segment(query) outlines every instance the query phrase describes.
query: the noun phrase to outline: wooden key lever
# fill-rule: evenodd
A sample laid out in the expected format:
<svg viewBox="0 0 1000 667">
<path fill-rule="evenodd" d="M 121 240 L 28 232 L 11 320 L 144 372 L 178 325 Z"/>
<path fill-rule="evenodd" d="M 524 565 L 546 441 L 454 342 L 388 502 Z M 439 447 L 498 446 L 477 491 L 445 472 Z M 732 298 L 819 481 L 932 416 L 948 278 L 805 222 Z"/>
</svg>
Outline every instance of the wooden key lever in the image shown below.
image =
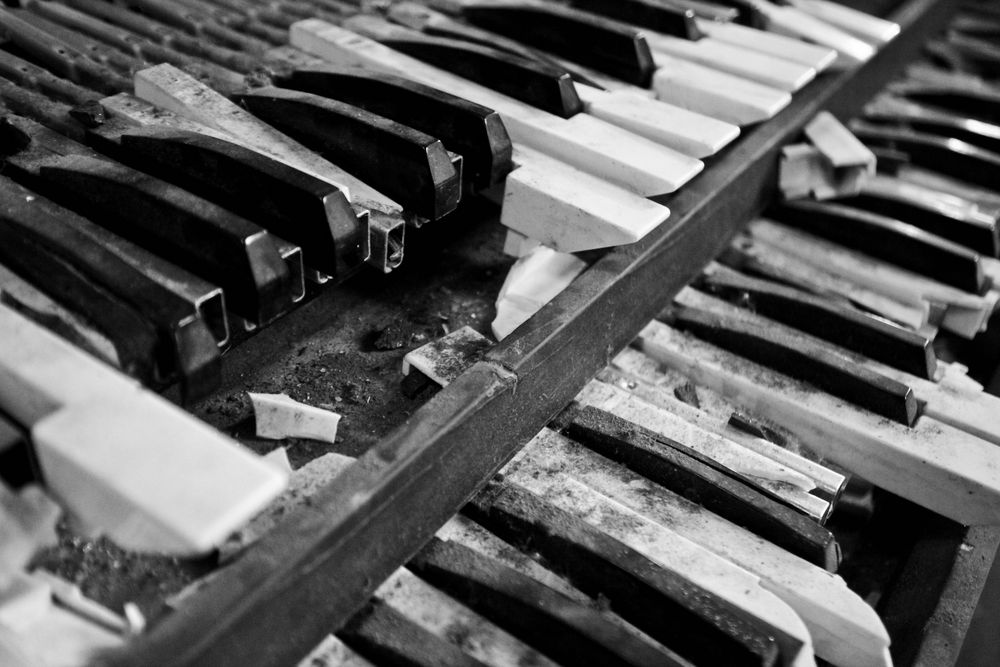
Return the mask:
<svg viewBox="0 0 1000 667">
<path fill-rule="evenodd" d="M 698 664 L 755 665 L 774 665 L 780 658 L 789 665 L 802 644 L 762 621 L 745 615 L 728 602 L 716 597 L 565 511 L 551 505 L 521 486 L 503 481 L 493 481 L 465 507 L 463 513 L 501 538 L 539 554 L 555 569 L 585 593 L 607 599 L 612 610 L 684 658 Z"/>
<path fill-rule="evenodd" d="M 341 190 L 329 182 L 241 145 L 195 131 L 163 126 L 139 127 L 119 117 L 112 117 L 98 127 L 88 130 L 86 140 L 97 149 L 132 166 L 215 202 L 303 248 L 305 265 L 341 280 L 357 271 L 368 259 L 368 233 L 364 219 L 359 219 Z"/>
<path fill-rule="evenodd" d="M 701 338 L 792 376 L 807 381 L 832 394 L 904 425 L 913 425 L 918 415 L 918 406 L 911 387 L 852 363 L 851 359 L 833 349 L 802 338 L 777 334 L 769 329 L 715 312 L 710 312 L 697 307 L 675 304 L 662 317 L 663 321 L 687 330 Z"/>
<path fill-rule="evenodd" d="M 931 339 L 914 331 L 830 298 L 815 295 L 774 281 L 755 278 L 719 265 L 708 267 L 695 284 L 698 288 L 801 330 L 925 379 L 934 379 L 937 368 L 937 361 Z"/>
<path fill-rule="evenodd" d="M 8 308 L 0 307 L 0 409 L 29 431 L 42 476 L 50 492 L 88 526 L 96 528 L 125 548 L 187 556 L 207 553 L 269 503 L 285 487 L 286 474 L 153 393 L 144 391 L 133 381 Z"/>
<path fill-rule="evenodd" d="M 753 488 L 737 475 L 684 445 L 598 408 L 572 404 L 551 424 L 570 438 L 719 515 L 747 529 L 781 547 L 831 572 L 836 572 L 840 558 L 839 548 L 831 532 L 779 500 Z"/>
<path fill-rule="evenodd" d="M 341 68 L 331 65 L 321 64 L 297 68 L 289 72 L 276 74 L 273 78 L 276 85 L 341 101 L 408 126 L 441 140 L 447 149 L 462 155 L 464 176 L 473 189 L 484 189 L 501 183 L 513 167 L 511 159 L 512 147 L 511 141 L 499 115 L 493 110 L 404 77 L 358 68 Z"/>
<path fill-rule="evenodd" d="M 460 7 L 462 17 L 477 26 L 505 35 L 640 86 L 647 87 L 651 84 L 655 66 L 648 44 L 640 31 L 630 26 L 560 5 L 529 0 L 461 0 L 457 2 L 443 2 L 445 6 Z"/>
<path fill-rule="evenodd" d="M 199 312 L 199 304 L 182 298 L 140 268 L 123 259 L 120 247 L 105 242 L 106 234 L 97 225 L 49 201 L 5 177 L 0 177 L 0 261 L 19 272 L 64 306 L 79 313 L 114 342 L 122 369 L 145 383 L 151 384 L 180 379 L 183 398 L 190 400 L 206 395 L 217 387 L 220 379 L 221 361 L 215 338 Z"/>
<path fill-rule="evenodd" d="M 594 608 L 573 599 L 461 543 L 434 538 L 406 565 L 417 575 L 487 618 L 561 664 L 595 664 L 620 667 L 634 667 L 688 663 L 669 650 L 652 645 L 611 622 Z"/>
</svg>

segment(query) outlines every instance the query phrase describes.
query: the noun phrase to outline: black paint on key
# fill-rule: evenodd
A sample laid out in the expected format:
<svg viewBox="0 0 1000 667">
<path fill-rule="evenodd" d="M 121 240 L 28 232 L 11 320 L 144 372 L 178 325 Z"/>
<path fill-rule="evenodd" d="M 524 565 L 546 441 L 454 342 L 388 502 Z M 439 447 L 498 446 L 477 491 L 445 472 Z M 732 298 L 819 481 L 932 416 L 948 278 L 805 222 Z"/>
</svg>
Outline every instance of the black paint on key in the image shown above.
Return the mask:
<svg viewBox="0 0 1000 667">
<path fill-rule="evenodd" d="M 437 138 L 354 106 L 309 93 L 272 87 L 267 87 L 235 95 L 232 99 L 255 115 L 305 144 L 415 213 L 429 219 L 437 219 L 456 209 L 461 195 L 460 179 L 442 142 Z"/>
<path fill-rule="evenodd" d="M 429 37 L 414 32 L 412 38 L 404 36 L 380 39 L 385 45 L 558 116 L 568 118 L 582 112 L 583 108 L 570 75 L 564 70 L 545 63 L 527 59 L 508 52 L 457 40 Z"/>
<path fill-rule="evenodd" d="M 448 149 L 461 154 L 464 159 L 463 167 L 472 185 L 479 190 L 501 183 L 512 168 L 512 143 L 499 115 L 491 109 L 403 77 L 359 68 L 339 68 L 331 66 L 302 67 L 274 78 L 276 85 L 319 95 L 344 102 L 398 122 L 440 139 Z"/>
<path fill-rule="evenodd" d="M 738 478 L 688 454 L 691 450 L 686 446 L 598 408 L 571 404 L 557 419 L 554 425 L 570 438 L 614 461 L 798 556 L 834 573 L 839 565 L 839 549 L 832 533 L 798 511 L 758 491 Z"/>
<path fill-rule="evenodd" d="M 285 239 L 302 247 L 306 265 L 336 278 L 345 278 L 363 266 L 368 254 L 368 233 L 342 192 L 335 186 L 312 175 L 239 145 L 214 137 L 167 127 L 136 127 L 112 121 L 90 132 L 88 139 L 92 145 L 134 167 L 173 183 L 247 218 Z"/>
<path fill-rule="evenodd" d="M 948 219 L 913 202 L 862 195 L 831 202 L 803 200 L 787 202 L 767 210 L 767 216 L 771 218 L 941 282 L 978 295 L 986 288 L 986 282 L 978 253 L 929 231 L 924 231 L 929 227 L 942 231 L 962 226 L 962 221 Z M 883 215 L 862 209 L 878 209 L 888 214 Z M 908 224 L 901 220 L 914 220 L 924 224 Z M 886 217 L 891 212 L 900 217 Z"/>
<path fill-rule="evenodd" d="M 461 15 L 475 25 L 510 37 L 639 86 L 648 87 L 651 83 L 655 67 L 650 49 L 640 30 L 608 18 L 554 4 L 513 0 L 486 0 L 478 3 L 464 6 Z"/>
<path fill-rule="evenodd" d="M 779 332 L 730 316 L 679 305 L 670 307 L 665 318 L 670 324 L 686 330 L 705 340 L 788 375 L 810 383 L 835 396 L 905 425 L 912 425 L 918 414 L 917 403 L 911 387 L 860 366 L 847 356 L 822 342 L 790 333 Z"/>
<path fill-rule="evenodd" d="M 632 667 L 662 665 L 688 665 L 686 661 L 643 640 L 612 623 L 594 608 L 572 599 L 540 582 L 462 544 L 434 538 L 408 563 L 408 567 L 420 577 L 511 633 L 522 641 L 561 664 L 578 665 Z"/>
<path fill-rule="evenodd" d="M 428 631 L 377 597 L 374 597 L 336 634 L 350 647 L 376 664 L 397 667 L 485 667 L 481 662 L 466 654 L 458 647 Z"/>
<path fill-rule="evenodd" d="M 549 504 L 534 494 L 515 484 L 493 481 L 464 508 L 464 513 L 506 541 L 519 546 L 523 551 L 540 554 L 550 568 L 563 575 L 587 595 L 607 598 L 611 609 L 664 645 L 695 664 L 740 665 L 773 665 L 778 661 L 780 631 L 743 614 L 728 603 L 658 565 L 641 554 L 570 514 Z"/>
<path fill-rule="evenodd" d="M 776 282 L 755 278 L 721 266 L 703 274 L 697 284 L 698 288 L 765 316 L 829 341 L 921 378 L 933 379 L 937 368 L 937 361 L 931 339 L 914 331 L 836 301 L 806 292 Z"/>
</svg>

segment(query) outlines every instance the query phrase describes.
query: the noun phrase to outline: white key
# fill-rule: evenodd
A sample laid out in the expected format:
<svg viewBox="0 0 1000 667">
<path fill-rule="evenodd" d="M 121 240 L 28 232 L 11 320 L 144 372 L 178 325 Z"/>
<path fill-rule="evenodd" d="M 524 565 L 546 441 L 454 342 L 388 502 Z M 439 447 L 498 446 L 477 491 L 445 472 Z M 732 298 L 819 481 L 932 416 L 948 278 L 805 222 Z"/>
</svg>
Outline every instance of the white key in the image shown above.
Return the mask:
<svg viewBox="0 0 1000 667">
<path fill-rule="evenodd" d="M 789 0 L 789 4 L 819 19 L 838 27 L 864 41 L 877 46 L 887 43 L 900 33 L 900 25 L 828 0 Z"/>
<path fill-rule="evenodd" d="M 67 343 L 9 309 L 0 306 L 0 403 L 10 416 L 30 429 L 40 467 L 50 492 L 83 522 L 98 527 L 126 548 L 187 555 L 208 552 L 260 510 L 284 488 L 287 476 L 218 432 Z"/>
<path fill-rule="evenodd" d="M 776 57 L 709 37 L 694 41 L 642 30 L 654 55 L 655 62 L 657 52 L 664 53 L 738 76 L 787 92 L 796 92 L 816 77 L 816 69 L 788 59 Z"/>
<path fill-rule="evenodd" d="M 542 431 L 503 472 L 505 478 L 530 490 L 557 504 L 573 487 L 564 480 L 570 479 L 611 499 L 655 523 L 675 532 L 760 578 L 764 586 L 796 611 L 809 630 L 817 655 L 836 664 L 890 664 L 887 660 L 888 636 L 877 614 L 839 578 L 706 510 L 550 431 Z"/>
<path fill-rule="evenodd" d="M 845 32 L 794 7 L 773 5 L 769 2 L 763 1 L 753 3 L 764 15 L 769 30 L 799 38 L 835 49 L 838 54 L 835 66 L 842 68 L 853 67 L 870 59 L 876 53 L 873 46 Z"/>
<path fill-rule="evenodd" d="M 703 384 L 744 405 L 807 440 L 824 456 L 856 473 L 872 483 L 966 525 L 1000 524 L 1000 450 L 993 444 L 924 415 L 910 428 L 896 424 L 800 382 L 655 322 L 644 328 L 638 340 L 641 350 L 682 373 L 698 384 Z"/>
<path fill-rule="evenodd" d="M 658 68 L 654 73 L 652 87 L 660 100 L 740 126 L 757 123 L 771 118 L 790 103 L 792 97 L 789 93 L 659 52 L 653 55 Z"/>
<path fill-rule="evenodd" d="M 500 222 L 506 226 L 559 252 L 568 253 L 632 243 L 642 238 L 669 217 L 669 209 L 536 151 L 515 145 L 513 159 L 517 167 L 506 177 Z"/>
<path fill-rule="evenodd" d="M 586 114 L 579 114 L 569 119 L 560 118 L 402 54 L 353 32 L 315 19 L 299 21 L 290 28 L 290 38 L 293 45 L 312 54 L 342 65 L 369 66 L 398 73 L 494 109 L 500 114 L 513 140 L 644 196 L 650 196 L 673 192 L 701 171 L 704 165 L 700 161 L 606 123 Z M 377 35 L 393 27 L 371 16 L 358 16 L 344 22 L 351 28 Z"/>
<path fill-rule="evenodd" d="M 707 36 L 739 46 L 804 64 L 820 72 L 832 65 L 837 57 L 837 52 L 831 48 L 808 43 L 798 39 L 733 23 L 696 18 L 696 24 L 699 30 Z"/>
<path fill-rule="evenodd" d="M 641 98 L 627 92 L 603 91 L 584 84 L 576 83 L 576 89 L 587 113 L 637 134 L 691 156 L 701 158 L 713 155 L 737 138 L 739 131 L 738 126 L 658 100 Z"/>
</svg>

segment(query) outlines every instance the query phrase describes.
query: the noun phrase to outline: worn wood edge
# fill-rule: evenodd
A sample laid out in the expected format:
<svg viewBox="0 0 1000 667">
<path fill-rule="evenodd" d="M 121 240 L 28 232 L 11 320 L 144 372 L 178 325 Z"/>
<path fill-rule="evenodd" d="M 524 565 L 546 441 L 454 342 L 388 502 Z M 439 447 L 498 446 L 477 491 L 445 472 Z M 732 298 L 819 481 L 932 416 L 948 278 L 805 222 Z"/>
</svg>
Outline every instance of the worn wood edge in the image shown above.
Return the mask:
<svg viewBox="0 0 1000 667">
<path fill-rule="evenodd" d="M 299 511 L 181 608 L 121 650 L 98 657 L 94 664 L 119 665 L 286 665 L 294 662 L 362 607 L 379 583 L 417 550 L 452 515 L 673 297 L 731 238 L 737 229 L 771 200 L 776 182 L 777 154 L 819 110 L 827 109 L 843 120 L 853 114 L 901 68 L 931 34 L 943 27 L 956 6 L 953 0 L 911 0 L 891 17 L 903 26 L 902 34 L 859 69 L 820 76 L 774 119 L 750 132 L 680 193 L 666 201 L 674 212 L 672 219 L 638 243 L 609 252 L 487 357 L 439 394 Z"/>
</svg>

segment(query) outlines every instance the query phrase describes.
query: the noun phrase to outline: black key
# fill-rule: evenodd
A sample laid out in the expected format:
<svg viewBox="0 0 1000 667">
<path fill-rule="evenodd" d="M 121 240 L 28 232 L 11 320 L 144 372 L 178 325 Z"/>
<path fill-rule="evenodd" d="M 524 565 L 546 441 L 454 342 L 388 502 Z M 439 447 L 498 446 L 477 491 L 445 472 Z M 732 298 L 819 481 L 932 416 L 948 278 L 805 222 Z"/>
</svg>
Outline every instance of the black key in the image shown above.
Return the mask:
<svg viewBox="0 0 1000 667">
<path fill-rule="evenodd" d="M 941 137 L 931 134 L 899 128 L 887 128 L 860 121 L 853 121 L 850 125 L 853 132 L 866 144 L 898 150 L 908 155 L 912 163 L 942 172 L 961 180 L 990 189 L 997 189 L 1000 178 L 1000 155 L 977 147 L 960 140 Z M 994 249 L 989 256 L 995 256 L 996 248 L 994 244 Z"/>
<path fill-rule="evenodd" d="M 1000 125 L 965 117 L 953 111 L 922 104 L 887 95 L 883 95 L 864 107 L 865 117 L 872 121 L 906 125 L 920 131 L 947 137 L 956 138 L 988 151 L 1000 154 Z"/>
<path fill-rule="evenodd" d="M 88 36 L 96 41 L 150 63 L 169 63 L 196 77 L 200 80 L 211 81 L 213 86 L 222 89 L 228 89 L 243 85 L 242 79 L 231 70 L 203 60 L 186 55 L 123 27 L 117 26 L 62 4 L 47 2 L 33 2 L 29 7 L 31 12 L 80 34 Z"/>
<path fill-rule="evenodd" d="M 726 6 L 713 1 L 689 0 L 647 0 L 653 4 L 691 11 L 698 17 L 723 22 L 739 21 L 741 16 L 741 10 L 736 8 Z"/>
<path fill-rule="evenodd" d="M 653 0 L 570 0 L 570 4 L 579 9 L 602 15 L 662 33 L 690 40 L 697 40 L 703 36 L 695 23 L 695 13 L 690 9 L 683 9 Z"/>
<path fill-rule="evenodd" d="M 136 127 L 112 121 L 90 131 L 89 141 L 92 145 L 134 167 L 173 183 L 239 214 L 303 248 L 305 262 L 310 267 L 342 280 L 356 271 L 365 263 L 368 254 L 368 232 L 341 191 L 325 181 L 237 144 L 198 133 L 164 127 Z"/>
<path fill-rule="evenodd" d="M 429 36 L 465 41 L 494 49 L 505 51 L 529 60 L 549 65 L 570 74 L 574 82 L 587 84 L 600 89 L 604 88 L 578 70 L 567 67 L 565 62 L 560 63 L 549 55 L 529 47 L 514 39 L 470 25 L 435 11 L 419 3 L 403 1 L 389 7 L 387 15 L 390 20 Z"/>
<path fill-rule="evenodd" d="M 390 47 L 553 114 L 567 119 L 584 110 L 569 74 L 563 69 L 521 57 L 508 52 L 458 40 L 430 37 L 400 27 L 379 40 Z"/>
<path fill-rule="evenodd" d="M 134 56 L 129 56 L 119 50 L 92 39 L 81 33 L 53 22 L 33 12 L 17 12 L 18 17 L 38 29 L 54 37 L 71 48 L 124 77 L 128 77 L 136 70 L 148 65 L 140 61 Z"/>
<path fill-rule="evenodd" d="M 829 393 L 880 415 L 909 426 L 913 424 L 918 415 L 917 402 L 911 387 L 876 373 L 854 363 L 852 359 L 823 343 L 791 332 L 780 332 L 731 316 L 680 305 L 673 305 L 662 318 L 672 325 L 686 330 L 707 341 L 788 375 L 810 383 Z"/>
<path fill-rule="evenodd" d="M 511 160 L 512 143 L 499 115 L 493 110 L 400 76 L 378 73 L 359 68 L 338 68 L 331 66 L 302 67 L 274 78 L 276 85 L 335 99 L 403 124 L 440 139 L 448 149 L 461 154 L 464 159 L 463 167 L 468 181 L 478 190 L 501 183 L 513 167 Z"/>
<path fill-rule="evenodd" d="M 428 219 L 438 219 L 455 209 L 461 197 L 461 181 L 444 146 L 439 139 L 386 118 L 347 104 L 309 93 L 270 87 L 234 95 L 233 100 L 255 115 L 305 144 L 415 213 Z"/>
<path fill-rule="evenodd" d="M 89 149 L 24 119 L 9 117 L 0 126 L 0 148 L 5 155 L 8 173 L 61 204 L 75 210 L 114 232 L 168 260 L 222 287 L 233 310 L 253 322 L 262 323 L 274 318 L 290 305 L 292 287 L 290 274 L 271 236 L 263 229 L 210 202 L 161 180 L 130 168 L 98 157 Z M 20 142 L 22 150 L 9 150 Z"/>
<path fill-rule="evenodd" d="M 923 335 L 841 303 L 774 282 L 754 278 L 720 266 L 705 273 L 698 282 L 698 288 L 725 299 L 765 316 L 842 346 L 848 349 L 922 378 L 933 379 L 937 368 L 937 361 L 932 341 Z"/>
<path fill-rule="evenodd" d="M 347 645 L 376 664 L 394 667 L 483 667 L 483 663 L 464 653 L 456 646 L 426 630 L 375 596 L 363 609 L 353 616 L 337 634 Z"/>
<path fill-rule="evenodd" d="M 475 25 L 516 39 L 522 42 L 593 68 L 633 84 L 648 88 L 656 68 L 648 45 L 641 31 L 620 22 L 560 5 L 518 0 L 483 0 L 473 5 L 463 5 L 462 16 Z"/>
<path fill-rule="evenodd" d="M 802 200 L 787 202 L 767 210 L 768 217 L 827 239 L 968 292 L 981 294 L 987 286 L 978 254 L 966 247 L 911 224 L 901 221 L 915 216 L 901 217 L 909 212 L 903 208 L 904 204 L 861 195 L 836 201 L 843 203 Z M 895 209 L 902 219 L 897 219 L 855 207 Z M 935 230 L 949 231 L 945 225 L 950 222 L 952 228 L 959 228 L 963 223 L 951 219 L 943 225 L 935 226 Z"/>
<path fill-rule="evenodd" d="M 945 204 L 924 198 L 924 193 L 920 188 L 890 177 L 877 177 L 862 183 L 860 194 L 835 200 L 839 203 L 868 211 L 901 221 L 988 257 L 995 256 L 1000 248 L 1000 235 L 997 213 L 976 207 L 956 196 L 945 193 Z M 948 200 L 955 202 L 949 206 Z"/>
<path fill-rule="evenodd" d="M 626 420 L 591 406 L 581 406 L 574 403 L 558 416 L 553 426 L 574 440 L 658 484 L 777 545 L 790 552 L 831 572 L 836 572 L 840 558 L 839 548 L 832 533 L 783 502 L 756 489 L 741 478 L 683 444 L 664 437 Z"/>
<path fill-rule="evenodd" d="M 691 8 L 697 15 L 709 18 L 715 18 L 708 15 L 705 9 L 701 8 L 700 5 L 711 4 L 729 8 L 736 13 L 734 21 L 762 30 L 766 29 L 768 23 L 766 17 L 755 5 L 753 0 L 711 0 L 711 3 L 704 3 L 693 0 L 679 0 L 679 4 Z M 668 0 L 671 4 L 675 4 L 673 0 Z"/>
<path fill-rule="evenodd" d="M 89 88 L 108 94 L 130 91 L 132 87 L 130 80 L 97 63 L 59 39 L 28 23 L 12 10 L 0 8 L 0 30 L 13 45 L 30 60 L 39 64 L 57 75 Z"/>
<path fill-rule="evenodd" d="M 17 84 L 23 88 L 42 93 L 56 100 L 73 105 L 83 104 L 90 101 L 99 99 L 100 95 L 60 77 L 53 74 L 47 70 L 5 51 L 0 50 L 0 75 L 6 79 Z"/>
<path fill-rule="evenodd" d="M 969 117 L 1000 125 L 1000 93 L 990 90 L 981 90 L 965 87 L 908 81 L 890 85 L 889 90 L 916 102 L 930 105 L 954 112 L 963 117 Z"/>
<path fill-rule="evenodd" d="M 426 581 L 469 607 L 560 664 L 629 667 L 664 665 L 689 665 L 687 661 L 657 648 L 610 622 L 594 608 L 580 603 L 519 572 L 456 542 L 433 538 L 408 564 L 409 569 Z"/>
<path fill-rule="evenodd" d="M 780 633 L 757 619 L 747 617 L 728 603 L 657 565 L 641 554 L 570 514 L 555 507 L 518 485 L 494 480 L 466 506 L 462 512 L 498 536 L 528 553 L 537 554 L 554 570 L 563 575 L 585 594 L 606 599 L 611 609 L 685 659 L 697 664 L 728 665 L 773 665 L 778 660 Z"/>
<path fill-rule="evenodd" d="M 0 233 L 5 241 L 0 251 L 0 259 L 71 310 L 77 310 L 94 323 L 105 321 L 105 308 L 122 312 L 121 319 L 129 321 L 133 311 L 145 322 L 131 325 L 137 332 L 153 332 L 156 338 L 153 349 L 146 346 L 126 356 L 121 365 L 127 373 L 134 368 L 136 376 L 148 383 L 159 378 L 179 377 L 185 397 L 189 399 L 206 395 L 217 387 L 220 380 L 221 362 L 215 338 L 198 312 L 198 304 L 188 302 L 120 256 L 117 248 L 104 243 L 100 231 L 94 224 L 43 198 L 4 177 L 0 177 Z M 117 342 L 116 349 L 130 351 L 131 334 L 108 323 L 101 328 L 108 337 Z M 135 341 L 145 341 L 146 334 L 135 334 Z M 117 309 L 113 301 L 123 302 Z M 97 310 L 86 308 L 91 303 Z"/>
<path fill-rule="evenodd" d="M 76 140 L 83 140 L 85 134 L 84 127 L 74 117 L 74 107 L 58 102 L 35 90 L 21 86 L 4 78 L 0 78 L 0 114 L 12 113 L 30 118 L 59 133 Z"/>
<path fill-rule="evenodd" d="M 28 441 L 27 434 L 12 421 L 0 413 L 0 484 L 16 489 L 37 480 L 36 466 Z M 0 488 L 0 493 L 6 491 Z"/>
<path fill-rule="evenodd" d="M 190 35 L 179 29 L 174 28 L 152 19 L 148 16 L 131 11 L 120 5 L 108 3 L 101 0 L 66 0 L 66 4 L 77 10 L 115 26 L 129 30 L 153 42 L 196 58 L 201 58 L 231 70 L 243 73 L 252 72 L 259 67 L 258 59 L 244 52 L 220 46 L 206 39 Z"/>
<path fill-rule="evenodd" d="M 218 23 L 210 16 L 190 8 L 184 3 L 178 3 L 171 0 L 121 0 L 121 4 L 164 24 L 181 30 L 195 37 L 208 38 L 220 45 L 235 51 L 261 56 L 266 52 L 268 46 L 239 32 L 230 29 Z"/>
</svg>

